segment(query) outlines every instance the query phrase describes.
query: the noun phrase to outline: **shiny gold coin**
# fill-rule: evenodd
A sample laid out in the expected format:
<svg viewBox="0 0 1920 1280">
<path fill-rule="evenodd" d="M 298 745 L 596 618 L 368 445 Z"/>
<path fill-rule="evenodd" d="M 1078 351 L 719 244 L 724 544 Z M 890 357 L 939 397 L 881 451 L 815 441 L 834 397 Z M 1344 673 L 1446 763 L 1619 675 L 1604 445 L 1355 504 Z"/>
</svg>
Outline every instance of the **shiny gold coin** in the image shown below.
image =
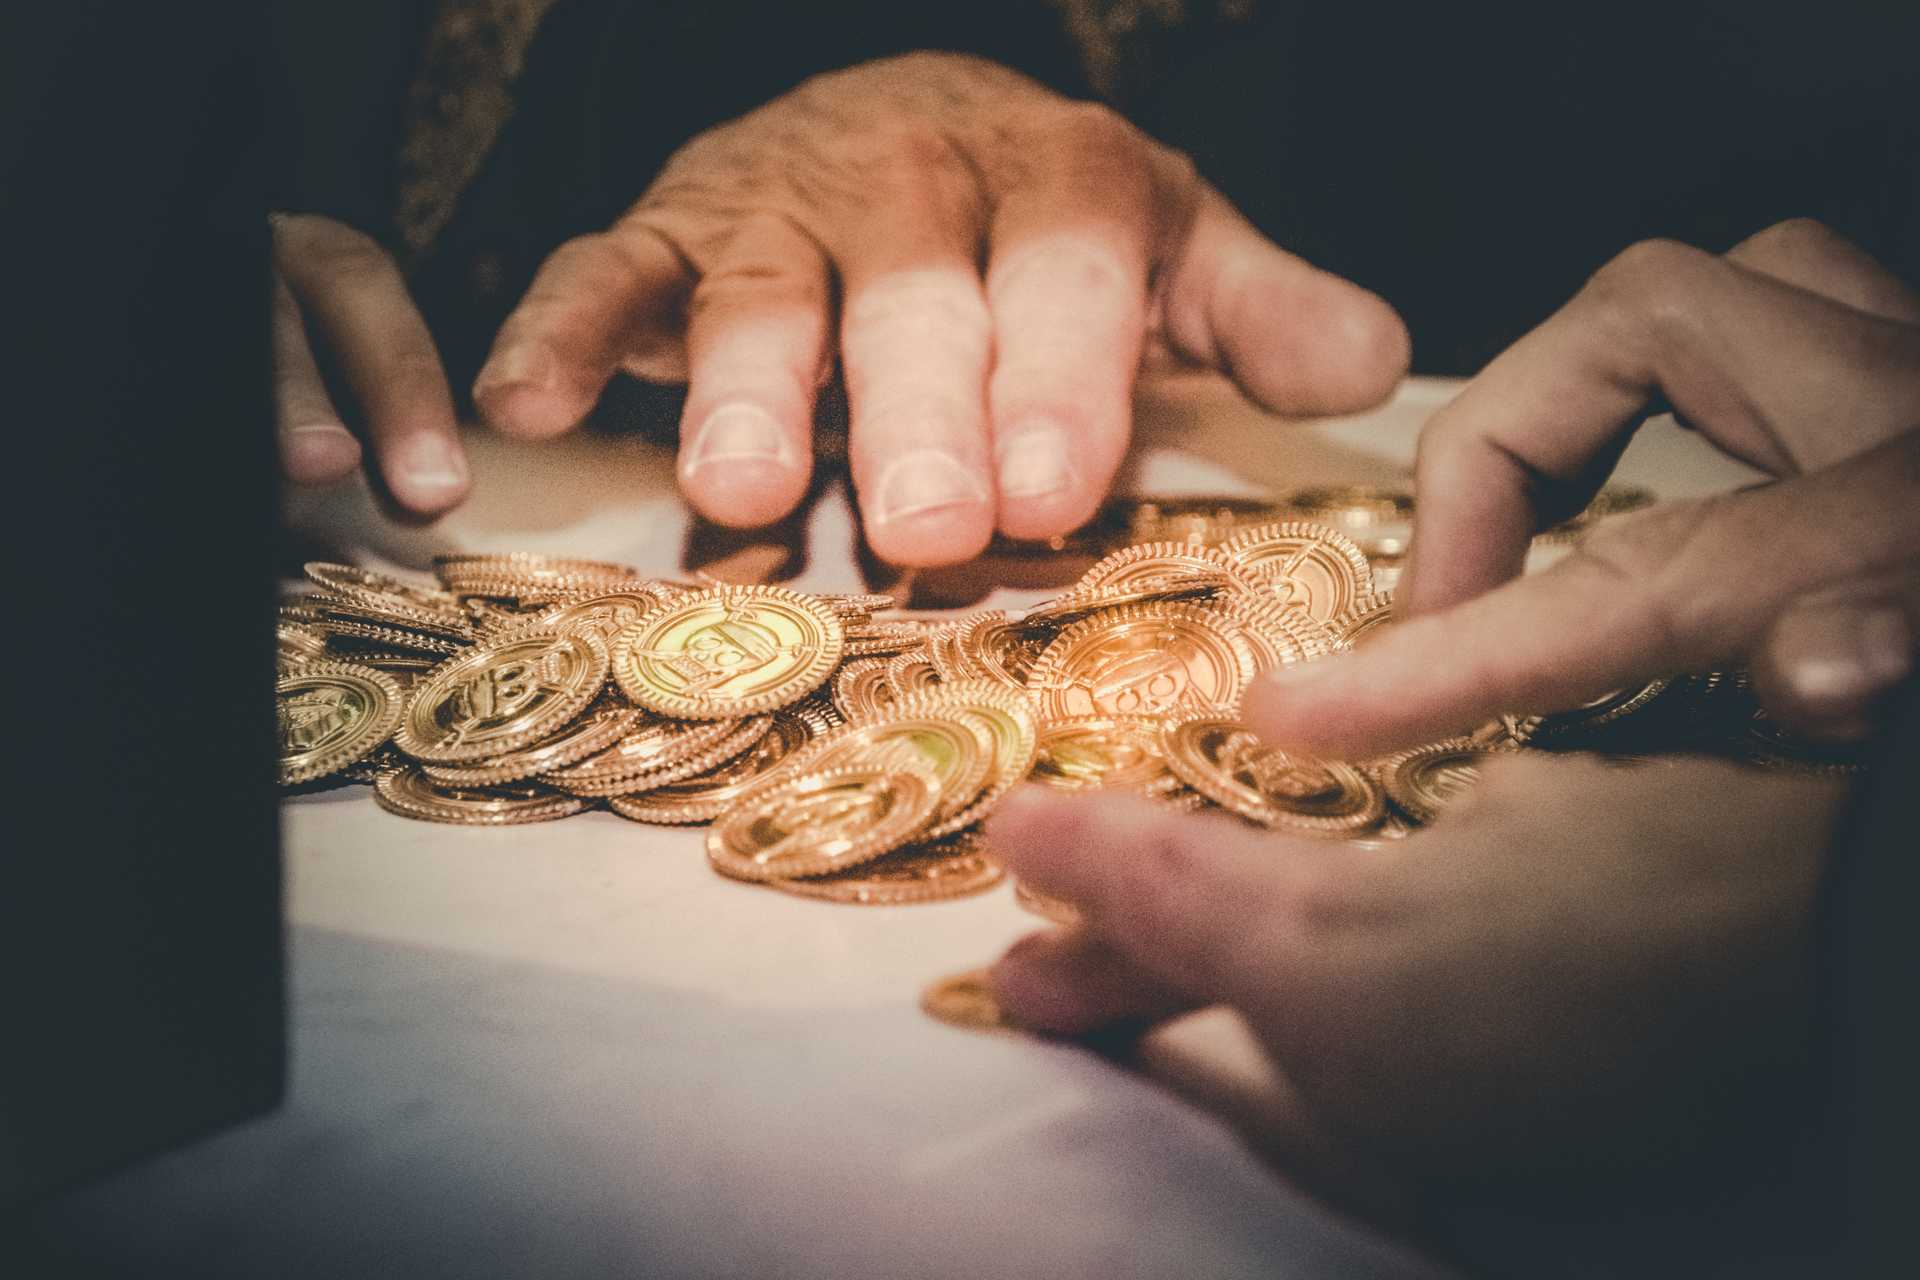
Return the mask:
<svg viewBox="0 0 1920 1280">
<path fill-rule="evenodd" d="M 976 678 L 981 674 L 975 670 L 958 643 L 962 624 L 948 624 L 936 628 L 928 635 L 926 653 L 940 681 L 947 682 Z"/>
<path fill-rule="evenodd" d="M 373 621 L 395 621 L 436 630 L 449 629 L 455 634 L 466 635 L 467 620 L 454 596 L 437 588 L 411 583 L 392 576 L 352 566 L 313 561 L 303 567 L 308 579 L 340 599 L 332 608 L 352 607 L 372 615 Z"/>
<path fill-rule="evenodd" d="M 564 769 L 543 775 L 542 780 L 576 795 L 590 797 L 606 797 L 637 794 L 703 774 L 748 751 L 771 731 L 772 716 L 752 716 L 727 723 L 731 731 L 710 746 L 681 758 L 673 763 L 639 773 L 580 779 Z"/>
<path fill-rule="evenodd" d="M 989 679 L 1014 690 L 1024 691 L 1027 677 L 1045 644 L 1036 642 L 1006 611 L 990 610 L 971 615 L 956 639 L 956 644 L 974 678 Z"/>
<path fill-rule="evenodd" d="M 943 679 L 939 671 L 925 652 L 910 652 L 897 655 L 887 661 L 886 682 L 896 702 L 939 685 Z"/>
<path fill-rule="evenodd" d="M 412 691 L 396 740 L 401 749 L 417 759 L 438 764 L 461 764 L 518 751 L 559 731 L 599 695 L 610 665 L 605 645 L 595 635 L 532 632 L 479 646 L 446 662 Z"/>
<path fill-rule="evenodd" d="M 1659 698 L 1672 681 L 1659 677 L 1641 686 L 1610 692 L 1577 707 L 1541 717 L 1534 736 L 1542 740 L 1574 737 L 1605 727 L 1642 711 Z"/>
<path fill-rule="evenodd" d="M 1042 715 L 1050 720 L 1088 716 L 1143 716 L 1172 718 L 1234 711 L 1255 667 L 1244 625 L 1230 616 L 1184 605 L 1130 606 L 1084 620 L 1061 632 L 1043 653 L 1030 676 L 1028 688 Z"/>
<path fill-rule="evenodd" d="M 391 650 L 395 649 L 446 657 L 463 651 L 471 645 L 467 639 L 446 634 L 436 634 L 388 624 L 343 618 L 336 613 L 329 612 L 318 622 L 310 625 L 326 635 L 332 650 L 353 650 L 362 649 Z"/>
<path fill-rule="evenodd" d="M 892 703 L 896 698 L 888 677 L 888 659 L 884 657 L 860 657 L 843 663 L 835 675 L 832 686 L 833 705 L 846 719 L 851 720 L 873 715 Z"/>
<path fill-rule="evenodd" d="M 1479 776 L 1480 764 L 1493 753 L 1472 746 L 1464 739 L 1454 739 L 1401 752 L 1379 763 L 1380 778 L 1394 804 L 1412 820 L 1423 825 L 1431 822 L 1450 804 L 1471 788 Z"/>
<path fill-rule="evenodd" d="M 714 768 L 695 776 L 651 788 L 643 792 L 610 796 L 608 806 L 622 817 L 645 823 L 680 825 L 707 822 L 725 812 L 734 802 L 771 775 L 814 738 L 814 732 L 803 718 L 787 709 L 774 714 L 768 731 L 751 747 Z"/>
<path fill-rule="evenodd" d="M 957 717 L 984 728 L 992 742 L 993 764 L 983 789 L 973 802 L 948 817 L 932 823 L 920 838 L 931 840 L 955 833 L 980 821 L 1008 790 L 1027 777 L 1037 756 L 1037 725 L 1029 699 L 988 680 L 949 683 L 919 696 L 913 705 L 915 710 Z"/>
<path fill-rule="evenodd" d="M 1283 504 L 1298 520 L 1326 525 L 1348 531 L 1410 524 L 1416 511 L 1413 494 L 1403 490 L 1367 485 L 1337 485 L 1296 490 L 1283 498 Z"/>
<path fill-rule="evenodd" d="M 1254 659 L 1255 674 L 1262 674 L 1284 666 L 1325 656 L 1340 650 L 1342 645 L 1331 629 L 1302 611 L 1285 607 L 1269 595 L 1235 594 L 1215 603 L 1213 612 L 1230 616 L 1241 622 Z"/>
<path fill-rule="evenodd" d="M 400 685 L 403 691 L 410 690 L 438 668 L 444 658 L 439 655 L 416 653 L 401 653 L 369 650 L 353 652 L 352 659 L 359 664 L 371 667 L 392 676 Z"/>
<path fill-rule="evenodd" d="M 1041 729 L 1032 781 L 1063 790 L 1087 790 L 1107 787 L 1145 789 L 1167 778 L 1168 768 L 1160 746 L 1163 721 L 1144 717 L 1082 717 L 1050 722 Z"/>
<path fill-rule="evenodd" d="M 1392 623 L 1394 618 L 1392 591 L 1374 591 L 1357 598 L 1349 608 L 1329 624 L 1329 629 L 1336 637 L 1342 647 L 1350 648 L 1368 638 Z"/>
<path fill-rule="evenodd" d="M 1120 523 L 1125 530 L 1124 541 L 1135 543 L 1170 541 L 1216 544 L 1240 529 L 1281 518 L 1281 510 L 1268 500 L 1225 496 L 1200 496 L 1174 499 L 1118 499 L 1108 505 L 1112 510 L 1103 514 L 1107 520 Z"/>
<path fill-rule="evenodd" d="M 935 780 L 941 792 L 929 822 L 942 822 L 975 802 L 994 774 L 995 744 L 989 729 L 925 696 L 909 696 L 868 718 L 855 720 L 816 741 L 787 767 L 790 774 L 852 766 L 872 766 L 902 745 L 911 748 Z"/>
<path fill-rule="evenodd" d="M 607 793 L 602 784 L 623 781 L 675 768 L 711 752 L 739 730 L 741 721 L 688 722 L 663 719 L 647 719 L 609 747 L 573 765 L 550 771 L 544 781 L 567 790 L 580 785 Z"/>
<path fill-rule="evenodd" d="M 404 817 L 451 824 L 481 826 L 514 825 L 560 819 L 581 812 L 588 802 L 529 783 L 512 783 L 494 787 L 455 787 L 433 781 L 418 766 L 385 773 L 375 783 L 375 801 L 383 808 Z"/>
<path fill-rule="evenodd" d="M 552 736 L 521 749 L 463 766 L 428 764 L 423 771 L 435 782 L 455 787 L 491 786 L 543 774 L 575 763 L 612 746 L 634 728 L 648 714 L 619 702 L 603 698 L 601 702 L 588 708 L 580 717 Z"/>
<path fill-rule="evenodd" d="M 618 636 L 613 651 L 613 675 L 629 699 L 654 711 L 685 719 L 723 719 L 767 712 L 798 701 L 826 682 L 841 658 L 844 635 L 840 619 L 830 610 L 797 593 L 774 587 L 718 587 L 691 593 L 627 626 Z"/>
<path fill-rule="evenodd" d="M 1264 745 L 1243 723 L 1221 718 L 1187 720 L 1168 727 L 1162 739 L 1168 765 L 1188 786 L 1208 800 L 1263 826 L 1322 835 L 1349 835 L 1376 826 L 1385 815 L 1385 801 L 1380 786 L 1360 770 L 1343 763 L 1296 757 Z"/>
<path fill-rule="evenodd" d="M 781 879 L 768 882 L 772 888 L 798 896 L 859 905 L 900 905 L 940 901 L 982 893 L 996 886 L 1005 876 L 1003 866 L 985 851 L 984 842 L 975 834 L 961 834 L 940 842 L 910 846 L 848 871 L 806 879 Z"/>
<path fill-rule="evenodd" d="M 324 659 L 329 655 L 325 633 L 307 624 L 282 621 L 276 624 L 276 655 L 284 662 L 295 665 Z"/>
<path fill-rule="evenodd" d="M 649 589 L 635 589 L 592 595 L 566 603 L 549 606 L 503 630 L 501 635 L 520 629 L 544 629 L 560 632 L 591 631 L 611 648 L 615 636 L 629 624 L 660 607 L 667 598 Z"/>
<path fill-rule="evenodd" d="M 1266 589 L 1284 607 L 1298 609 L 1323 624 L 1345 613 L 1362 596 L 1373 589 L 1371 566 L 1362 550 L 1346 535 L 1325 526 L 1299 521 L 1285 521 L 1242 531 L 1222 545 L 1221 551 L 1266 584 Z"/>
<path fill-rule="evenodd" d="M 1020 1030 L 1003 1009 L 991 984 L 989 970 L 981 969 L 953 975 L 933 983 L 922 994 L 920 1002 L 923 1011 L 937 1020 L 965 1030 L 1002 1032 Z"/>
<path fill-rule="evenodd" d="M 1209 581 L 1240 590 L 1258 590 L 1260 578 L 1248 572 L 1245 566 L 1214 548 L 1190 543 L 1172 542 L 1150 542 L 1123 548 L 1100 560 L 1082 576 L 1076 590 L 1082 592 L 1096 589 L 1143 588 L 1159 582 Z"/>
<path fill-rule="evenodd" d="M 275 686 L 279 749 L 278 775 L 282 786 L 309 782 L 343 770 L 388 742 L 400 720 L 404 698 L 397 682 L 382 672 L 354 664 L 321 661 L 308 663 L 279 677 Z"/>
<path fill-rule="evenodd" d="M 744 796 L 707 834 L 706 849 L 711 864 L 724 875 L 750 881 L 823 875 L 871 861 L 912 839 L 931 816 L 941 795 L 932 774 L 890 762 L 882 766 L 856 766 L 809 773 L 766 784 Z"/>
<path fill-rule="evenodd" d="M 1019 616 L 1014 624 L 1024 636 L 1032 637 L 1054 628 L 1062 628 L 1110 610 L 1133 605 L 1183 601 L 1203 601 L 1220 595 L 1226 587 L 1218 578 L 1184 576 L 1154 579 L 1129 586 L 1076 589 L 1032 607 Z"/>
<path fill-rule="evenodd" d="M 1069 926 L 1079 926 L 1083 921 L 1083 915 L 1076 906 L 1064 899 L 1047 894 L 1023 881 L 1016 880 L 1014 887 L 1015 900 L 1021 907 L 1054 923 Z"/>
<path fill-rule="evenodd" d="M 846 625 L 844 652 L 849 656 L 890 655 L 923 648 L 929 633 L 927 627 L 919 622 L 899 620 L 885 620 Z"/>
</svg>

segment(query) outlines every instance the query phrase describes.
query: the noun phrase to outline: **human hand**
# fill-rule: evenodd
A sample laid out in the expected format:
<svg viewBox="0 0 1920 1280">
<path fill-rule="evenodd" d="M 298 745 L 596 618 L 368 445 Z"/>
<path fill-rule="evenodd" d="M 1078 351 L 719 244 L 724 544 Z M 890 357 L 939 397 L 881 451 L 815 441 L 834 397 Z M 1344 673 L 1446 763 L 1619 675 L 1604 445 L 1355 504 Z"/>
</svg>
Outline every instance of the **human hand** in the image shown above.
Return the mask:
<svg viewBox="0 0 1920 1280">
<path fill-rule="evenodd" d="M 345 478 L 361 463 L 364 448 L 329 395 L 311 343 L 323 344 L 358 403 L 354 417 L 374 457 L 378 480 L 402 510 L 417 516 L 434 517 L 457 505 L 468 493 L 468 469 L 457 433 L 451 396 L 434 342 L 391 258 L 371 238 L 335 220 L 315 215 L 284 214 L 273 217 L 275 386 L 278 434 L 284 476 L 295 484 L 325 484 Z"/>
<path fill-rule="evenodd" d="M 1274 248 L 1195 174 L 1191 163 L 1097 105 L 1066 100 L 1011 70 L 973 57 L 915 53 L 820 77 L 682 147 L 631 211 L 607 231 L 568 242 L 552 255 L 499 335 L 474 395 L 488 421 L 517 436 L 548 437 L 582 421 L 614 371 L 691 383 L 681 430 L 680 477 L 687 500 L 706 517 L 732 526 L 766 523 L 788 512 L 807 490 L 814 395 L 838 356 L 851 406 L 851 469 L 870 544 L 881 557 L 910 566 L 958 562 L 979 553 L 994 530 L 1030 539 L 1062 534 L 1092 516 L 1125 451 L 1133 375 L 1150 330 L 1182 354 L 1228 372 L 1252 398 L 1279 412 L 1322 413 L 1359 409 L 1387 396 L 1407 367 L 1408 338 L 1398 318 L 1380 299 Z"/>
<path fill-rule="evenodd" d="M 1809 921 L 1842 784 L 1687 757 L 1623 769 L 1575 757 L 1500 759 L 1432 827 L 1380 849 L 1265 832 L 1222 815 L 1187 817 L 1131 797 L 1069 797 L 1032 788 L 1009 798 L 988 823 L 992 846 L 1022 880 L 1078 906 L 1083 926 L 1033 935 L 1012 947 L 991 973 L 1003 1007 L 1022 1025 L 1069 1036 L 1216 1003 L 1237 1009 L 1277 1063 L 1289 1106 L 1273 1110 L 1264 1142 L 1330 1195 L 1414 1199 L 1433 1180 L 1466 1185 L 1567 1174 L 1649 1171 L 1755 1120 L 1754 1104 L 1788 1087 L 1809 1041 Z"/>
<path fill-rule="evenodd" d="M 1348 656 L 1286 669 L 1249 692 L 1244 716 L 1267 740 L 1305 751 L 1351 758 L 1454 732 L 1499 712 L 1560 710 L 1658 675 L 1749 662 L 1762 703 L 1779 722 L 1819 739 L 1859 738 L 1872 728 L 1872 704 L 1911 670 L 1920 629 L 1920 300 L 1856 248 L 1814 223 L 1783 223 L 1719 258 L 1665 242 L 1636 246 L 1602 270 L 1566 308 L 1503 354 L 1428 424 L 1420 444 L 1418 537 L 1396 601 L 1401 620 Z M 1783 479 L 1765 488 L 1658 508 L 1596 528 L 1554 568 L 1513 584 L 1533 532 L 1580 508 L 1597 488 L 1640 419 L 1660 398 L 1719 447 Z"/>
</svg>

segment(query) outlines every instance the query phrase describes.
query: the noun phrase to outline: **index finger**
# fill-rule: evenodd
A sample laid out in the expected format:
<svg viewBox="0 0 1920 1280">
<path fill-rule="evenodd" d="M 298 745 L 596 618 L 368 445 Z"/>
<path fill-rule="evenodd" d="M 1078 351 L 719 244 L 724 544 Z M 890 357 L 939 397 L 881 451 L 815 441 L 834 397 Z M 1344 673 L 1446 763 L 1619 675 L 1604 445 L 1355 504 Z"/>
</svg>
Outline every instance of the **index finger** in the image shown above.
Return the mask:
<svg viewBox="0 0 1920 1280">
<path fill-rule="evenodd" d="M 1249 690 L 1244 715 L 1261 736 L 1291 749 L 1342 758 L 1363 758 L 1412 743 L 1449 736 L 1501 713 L 1560 711 L 1652 677 L 1709 668 L 1752 653 L 1786 603 L 1839 579 L 1901 564 L 1920 552 L 1920 535 L 1888 513 L 1913 510 L 1920 501 L 1920 431 L 1915 431 L 1836 468 L 1737 495 L 1658 507 L 1595 533 L 1556 566 L 1447 610 L 1394 623 L 1349 654 L 1279 669 Z"/>
<path fill-rule="evenodd" d="M 1661 395 L 1724 450 L 1776 475 L 1790 475 L 1848 458 L 1910 425 L 1920 413 L 1920 332 L 1676 243 L 1648 241 L 1615 259 L 1566 307 L 1506 351 L 1430 422 L 1422 435 L 1416 477 L 1421 506 L 1413 555 L 1399 596 L 1409 615 L 1448 607 L 1512 578 L 1519 571 L 1532 533 L 1589 499 L 1654 395 Z"/>
</svg>

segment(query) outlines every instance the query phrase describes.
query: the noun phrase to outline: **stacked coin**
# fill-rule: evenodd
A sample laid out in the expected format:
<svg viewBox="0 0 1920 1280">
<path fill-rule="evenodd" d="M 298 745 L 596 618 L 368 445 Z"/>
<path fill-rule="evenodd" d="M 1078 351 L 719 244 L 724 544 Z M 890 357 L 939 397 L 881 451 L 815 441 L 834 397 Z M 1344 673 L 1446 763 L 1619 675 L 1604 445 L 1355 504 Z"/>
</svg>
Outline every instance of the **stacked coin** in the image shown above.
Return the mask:
<svg viewBox="0 0 1920 1280">
<path fill-rule="evenodd" d="M 1540 747 L 1636 754 L 1677 747 L 1722 749 L 1755 761 L 1844 769 L 1848 759 L 1815 753 L 1760 717 L 1741 676 L 1721 672 L 1660 681 L 1545 718 L 1508 716 L 1458 738 L 1366 762 L 1310 760 L 1265 745 L 1235 717 L 1245 688 L 1264 670 L 1341 653 L 1393 620 L 1362 546 L 1330 526 L 1289 519 L 1236 527 L 1222 540 L 1166 539 L 1120 547 L 1096 562 L 1070 590 L 1030 609 L 927 618 L 896 612 L 892 598 L 650 579 L 620 565 L 528 555 L 446 557 L 432 586 L 339 565 L 308 565 L 315 589 L 283 606 L 279 625 L 281 780 L 291 787 L 343 780 L 372 783 L 380 805 L 405 817 L 478 826 L 538 822 L 603 808 L 640 823 L 711 824 L 704 847 L 717 872 L 799 895 L 860 904 L 930 901 L 988 889 L 1002 877 L 978 827 L 1001 797 L 1024 778 L 1061 790 L 1127 792 L 1182 811 L 1219 808 L 1276 831 L 1371 842 L 1399 838 L 1442 813 L 1491 754 Z M 1051 918 L 1071 919 L 1071 908 L 1024 889 L 1020 900 Z"/>
</svg>

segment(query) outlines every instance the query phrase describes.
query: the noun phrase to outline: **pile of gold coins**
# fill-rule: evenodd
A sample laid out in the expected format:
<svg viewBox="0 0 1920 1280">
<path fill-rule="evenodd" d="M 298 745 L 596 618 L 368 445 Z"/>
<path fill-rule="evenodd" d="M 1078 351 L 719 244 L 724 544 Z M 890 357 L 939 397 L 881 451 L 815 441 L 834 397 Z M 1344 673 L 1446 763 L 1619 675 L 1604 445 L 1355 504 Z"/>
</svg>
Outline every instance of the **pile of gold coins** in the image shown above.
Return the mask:
<svg viewBox="0 0 1920 1280">
<path fill-rule="evenodd" d="M 409 818 L 474 825 L 529 824 L 602 808 L 643 824 L 706 824 L 705 855 L 721 874 L 828 901 L 885 904 L 939 900 L 991 888 L 1004 874 L 978 833 L 998 799 L 1023 780 L 1071 791 L 1126 791 L 1183 812 L 1219 808 L 1276 831 L 1370 843 L 1399 839 L 1433 819 L 1470 783 L 1488 754 L 1538 748 L 1601 749 L 1620 756 L 1709 744 L 1761 761 L 1839 768 L 1769 726 L 1732 672 L 1661 680 L 1552 717 L 1506 716 L 1469 734 L 1371 761 L 1310 760 L 1269 748 L 1236 719 L 1243 692 L 1263 671 L 1342 653 L 1392 621 L 1392 597 L 1379 580 L 1404 551 L 1412 498 L 1376 490 L 1315 490 L 1283 509 L 1247 503 L 1132 504 L 1123 535 L 1163 534 L 1110 549 L 1068 591 L 1025 611 L 911 617 L 886 595 L 802 593 L 778 587 L 658 580 L 617 564 L 525 554 L 440 557 L 432 586 L 341 565 L 307 565 L 312 590 L 282 605 L 279 627 L 280 778 L 287 787 L 369 783 L 380 806 Z M 1072 919 L 1072 908 L 1021 887 L 1021 902 L 1052 919 Z"/>
</svg>

